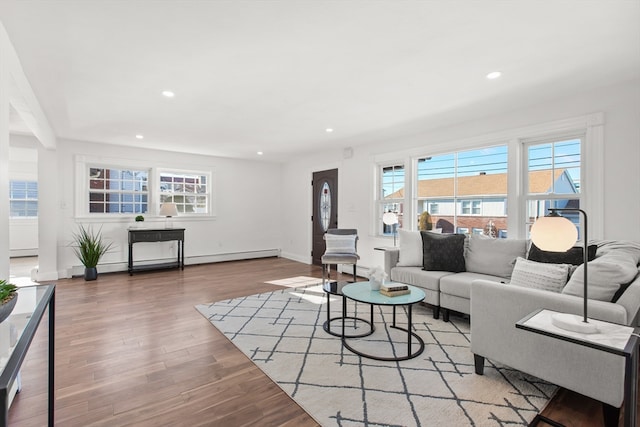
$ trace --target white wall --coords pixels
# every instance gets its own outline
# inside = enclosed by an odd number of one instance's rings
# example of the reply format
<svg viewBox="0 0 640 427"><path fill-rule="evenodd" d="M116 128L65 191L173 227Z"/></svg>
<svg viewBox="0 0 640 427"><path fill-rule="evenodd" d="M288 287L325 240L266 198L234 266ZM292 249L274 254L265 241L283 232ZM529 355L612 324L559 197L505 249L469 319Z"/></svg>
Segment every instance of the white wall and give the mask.
<svg viewBox="0 0 640 427"><path fill-rule="evenodd" d="M105 220L94 220L90 218L76 219L74 204L77 197L77 188L75 180L75 155L106 159L119 159L142 161L150 167L174 168L180 170L211 171L214 175L215 218L199 218L175 217L172 224L176 227L185 227L185 255L187 264L257 256L281 248L281 168L279 164L183 154L138 148L113 147L109 145L74 141L59 141L56 153L58 176L58 197L49 208L58 213L57 224L58 274L61 278L82 273L82 268L70 246L72 235L79 223L102 228L104 237L115 244L115 250L105 256L98 268L101 272L126 269L128 251L127 228L133 224L134 215ZM133 247L137 259L160 259L174 257L175 251L172 242L157 244L138 244ZM164 227L165 219L151 213L145 215L145 227Z"/></svg>
<svg viewBox="0 0 640 427"><path fill-rule="evenodd" d="M305 153L283 166L282 188L285 195L283 202L287 226L283 233L283 255L310 263L311 233L310 216L311 197L310 178L313 171L325 169L327 165L339 165L339 227L358 228L360 237L359 245L360 265L367 267L382 264L382 253L372 249L376 246L388 246L393 244L391 239L373 236L372 220L375 167L373 163L373 155L388 154L389 159L398 151L445 144L455 151L457 141L523 127L600 112L605 113L604 204L604 238L640 241L640 79L592 91L570 98L566 98L516 111L509 111L499 116L483 117L479 112L478 119L439 129L433 129L414 135L366 145L354 146L354 158L344 159L341 150L320 150L315 153Z"/></svg>

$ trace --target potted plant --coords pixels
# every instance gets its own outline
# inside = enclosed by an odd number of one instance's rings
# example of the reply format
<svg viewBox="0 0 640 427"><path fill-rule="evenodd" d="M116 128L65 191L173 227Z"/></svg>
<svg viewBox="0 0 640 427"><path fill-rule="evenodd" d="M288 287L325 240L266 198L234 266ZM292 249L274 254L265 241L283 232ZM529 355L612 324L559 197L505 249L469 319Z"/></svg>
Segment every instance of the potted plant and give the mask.
<svg viewBox="0 0 640 427"><path fill-rule="evenodd" d="M142 227L142 221L143 223L145 219L143 215L138 215L135 217L135 221L133 226L131 227L134 228L139 228L141 225Z"/></svg>
<svg viewBox="0 0 640 427"><path fill-rule="evenodd" d="M97 280L97 265L101 257L111 249L113 243L105 244L102 239L101 228L96 234L90 226L87 230L80 224L78 232L73 234L74 240L74 252L81 262L85 267L84 277L86 281Z"/></svg>
<svg viewBox="0 0 640 427"><path fill-rule="evenodd" d="M5 280L0 280L0 322L4 321L11 313L16 304L18 295L17 290L17 286L9 283Z"/></svg>

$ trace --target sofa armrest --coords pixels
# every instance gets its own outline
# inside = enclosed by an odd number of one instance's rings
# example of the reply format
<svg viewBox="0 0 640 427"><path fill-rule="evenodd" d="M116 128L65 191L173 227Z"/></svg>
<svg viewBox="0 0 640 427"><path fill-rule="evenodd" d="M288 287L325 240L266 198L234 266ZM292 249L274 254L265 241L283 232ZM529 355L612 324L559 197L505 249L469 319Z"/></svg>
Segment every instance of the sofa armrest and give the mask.
<svg viewBox="0 0 640 427"><path fill-rule="evenodd" d="M391 276L391 269L397 265L399 258L399 248L384 248L384 268L385 272L390 279Z"/></svg>
<svg viewBox="0 0 640 427"><path fill-rule="evenodd" d="M541 308L582 315L583 299L579 297L483 280L474 280L471 287L471 350L474 354L508 366L617 407L621 405L623 397L624 371L624 360L620 357L516 328L515 324L527 315ZM627 324L630 320L624 307L618 304L599 301L589 301L589 317L616 323Z"/></svg>

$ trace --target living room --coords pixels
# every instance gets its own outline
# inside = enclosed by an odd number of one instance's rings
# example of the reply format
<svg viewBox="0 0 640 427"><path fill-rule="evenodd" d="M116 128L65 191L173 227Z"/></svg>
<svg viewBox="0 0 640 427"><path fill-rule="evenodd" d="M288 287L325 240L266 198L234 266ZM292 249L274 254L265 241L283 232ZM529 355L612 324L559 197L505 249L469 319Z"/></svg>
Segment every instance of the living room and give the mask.
<svg viewBox="0 0 640 427"><path fill-rule="evenodd" d="M13 0L0 7L0 18L8 34L2 34L3 53L14 48L18 64L10 60L1 96L0 168L4 182L11 180L11 171L33 169L38 185L37 247L38 267L33 276L43 283L68 278L82 287L82 267L69 244L79 224L100 227L106 239L114 244L114 250L106 254L99 266L103 287L111 272L121 274L127 270L127 231L136 215L92 216L88 211L87 170L96 165L149 170L151 178L169 170L204 173L211 182L207 215L179 215L168 220L158 214L160 196L151 190L144 225L184 227L186 268L198 264L276 256L301 263L306 274L319 274L310 265L313 172L338 169L339 227L359 229L359 274L382 264L382 254L374 248L393 245L393 236L382 235L377 178L380 166L399 163L408 165L420 157L505 143L510 147L509 179L519 181L517 147L521 139L560 135L578 127L584 131L587 146L583 162L583 203L592 221L590 238L640 241L640 143L640 59L637 22L626 20L638 10L636 1L594 2L580 13L580 1L557 8L549 3L538 14L559 13L544 29L556 32L536 44L538 35L520 40L527 48L507 50L512 56L500 62L492 58L485 66L500 66L504 75L495 81L485 79L485 73L466 77L474 82L449 81L446 91L418 95L430 101L417 105L431 114L419 115L409 109L400 120L401 109L394 103L396 121L374 126L380 116L344 110L344 126L328 120L333 98L297 106L324 114L314 123L320 136L295 134L296 148L264 148L269 138L246 137L239 126L235 136L226 129L196 148L189 148L189 129L181 128L182 137L162 138L162 132L175 133L174 122L149 131L119 122L116 130L106 123L88 121L64 126L83 108L79 95L89 87L84 79L68 91L74 105L61 106L58 98L41 99L47 73L38 73L36 69L49 67L47 54L61 47L44 45L45 34L57 26L39 15L38 7L73 21L74 15L68 8L63 13L43 4L21 5ZM189 116L181 117L187 96L176 83L167 89L165 77L151 78L144 91L158 96L140 103L119 100L115 109L137 117L141 108L159 112L152 121L168 123L172 117L189 124ZM397 98L392 86L402 82L405 69L390 67L382 74L371 74L371 96L358 102L355 109ZM11 248L9 209L0 209L2 241L7 242L0 250L0 277L8 277ZM509 236L525 238L527 231L518 208L518 193L509 200ZM304 122L313 113L293 114L289 103L278 122L267 124L257 119L253 125L263 134L285 127L285 117ZM565 40L561 22L571 22L575 29L582 19L580 33L567 38L565 54L548 44L551 39ZM166 242L143 253L147 260L172 257L176 247ZM539 72L551 75L529 80L526 87L509 79L537 64ZM18 148L36 154L37 161L26 167L9 162ZM70 133L72 127L102 129L105 140ZM260 97L275 97L276 89L264 89L245 99L258 105ZM103 35L86 35L87 44L80 51L87 55ZM8 117L12 113L24 122L21 132L10 127ZM81 20L106 10L81 7ZM210 107L218 115L226 103L236 109L242 101L222 101L222 106ZM352 68L349 83L355 84L364 70ZM540 23L533 18L518 23L529 30ZM57 61L48 78L63 77ZM159 92L174 88L176 99L166 99ZM505 34L515 38L518 26L513 22ZM370 124L346 130L349 121ZM107 9L109 17L115 20L122 11ZM23 30L26 21L43 33ZM363 93L347 91L345 97L359 98ZM132 15L145 14L142 2ZM366 40L355 39L366 54ZM306 82L321 85L322 75ZM294 17L304 16L304 8L295 9ZM467 97L467 92L476 90L483 96ZM381 54L398 48L382 45ZM95 59L95 67L108 66L104 61ZM416 229L415 219L408 219L407 226ZM261 21L252 12L250 25ZM339 71L321 68L334 77ZM492 3L493 12L500 10L500 3ZM461 57L446 57L452 64ZM135 133L145 134L143 139L135 139ZM293 89L300 83L291 77ZM435 65L426 60L424 69ZM412 92L403 86L400 94ZM405 205L413 203L408 193ZM338 58L346 61L348 51ZM385 19L374 20L381 27ZM278 41L288 38L278 33ZM249 116L262 114L248 110ZM344 26L351 21L341 17ZM115 68L128 68L121 62ZM472 21L471 12L463 16ZM413 4L422 13L429 13Z"/></svg>

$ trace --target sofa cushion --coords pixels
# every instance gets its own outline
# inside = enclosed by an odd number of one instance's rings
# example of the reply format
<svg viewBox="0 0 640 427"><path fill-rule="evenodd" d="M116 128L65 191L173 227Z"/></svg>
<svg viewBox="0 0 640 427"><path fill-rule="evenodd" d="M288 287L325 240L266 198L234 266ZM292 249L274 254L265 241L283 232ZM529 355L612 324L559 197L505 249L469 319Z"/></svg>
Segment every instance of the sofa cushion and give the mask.
<svg viewBox="0 0 640 427"><path fill-rule="evenodd" d="M423 269L429 271L440 271L461 272L465 271L465 261L464 256L465 240L465 236L461 234L446 234L432 233L425 231L421 231L423 247Z"/></svg>
<svg viewBox="0 0 640 427"><path fill-rule="evenodd" d="M411 266L422 267L423 260L422 238L419 231L412 231L400 229L398 230L399 246L399 257L397 266Z"/></svg>
<svg viewBox="0 0 640 427"><path fill-rule="evenodd" d="M518 256L511 278L510 285L520 286L560 293L562 291L567 282L570 268L570 264L559 264L541 263L527 260Z"/></svg>
<svg viewBox="0 0 640 427"><path fill-rule="evenodd" d="M532 243L529 252L527 259L533 261L545 263L560 264L571 264L577 266L583 263L584 259L583 253L584 251L583 247L579 246L573 247L565 252L552 252L539 249L536 245ZM590 261L594 259L596 254L597 245L593 244L588 246L588 260Z"/></svg>
<svg viewBox="0 0 640 427"><path fill-rule="evenodd" d="M442 294L446 294L468 299L470 299L471 289L471 285L474 280L481 279L499 282L504 280L503 278L495 276L470 272L461 272L463 273L453 274L445 276L440 279L440 290Z"/></svg>
<svg viewBox="0 0 640 427"><path fill-rule="evenodd" d="M588 298L603 301L612 301L616 293L622 285L629 283L634 279L638 272L637 265L637 261L633 254L623 251L612 251L589 262L588 267L587 290ZM568 294L582 297L584 293L583 285L584 281L584 265L580 265L576 270L565 287L562 292Z"/></svg>
<svg viewBox="0 0 640 427"><path fill-rule="evenodd" d="M514 239L496 239L484 237L477 235L469 235L468 247L465 256L465 261L466 271L473 272L506 278L510 278L517 257L525 257L527 245L526 240Z"/></svg>
<svg viewBox="0 0 640 427"><path fill-rule="evenodd" d="M439 283L441 278L448 275L452 275L452 272L440 271L425 271L418 267L395 267L391 269L391 280L395 282L399 282L438 292L440 289Z"/></svg>

